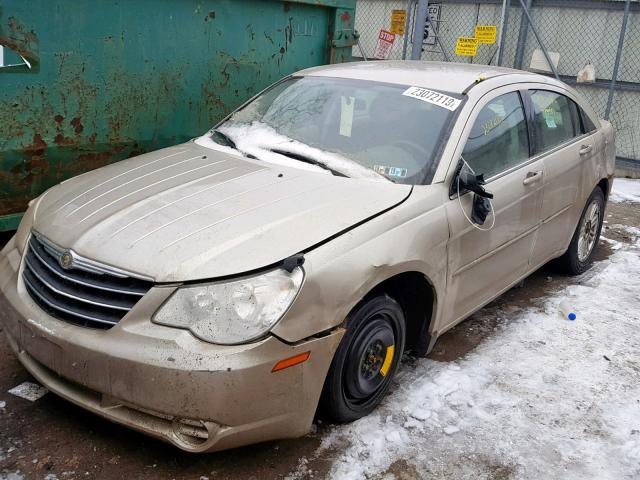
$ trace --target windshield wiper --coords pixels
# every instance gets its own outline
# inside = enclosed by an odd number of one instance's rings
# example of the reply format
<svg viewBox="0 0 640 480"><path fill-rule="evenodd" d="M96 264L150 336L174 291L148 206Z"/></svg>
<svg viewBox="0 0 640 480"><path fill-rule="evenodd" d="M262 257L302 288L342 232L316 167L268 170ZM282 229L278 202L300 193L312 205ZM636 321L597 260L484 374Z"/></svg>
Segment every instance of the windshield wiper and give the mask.
<svg viewBox="0 0 640 480"><path fill-rule="evenodd" d="M275 148L277 149L269 149L268 151L288 157L302 162L317 166L329 171L335 176L348 177L343 173L338 171L317 160L307 156L289 151Z"/></svg>
<svg viewBox="0 0 640 480"><path fill-rule="evenodd" d="M242 151L238 148L235 142L226 134L218 130L213 130L212 136L218 136L224 143L224 145L234 149L244 156L248 158L254 159L258 158L253 155ZM220 142L215 142L218 143Z"/></svg>
<svg viewBox="0 0 640 480"><path fill-rule="evenodd" d="M223 141L226 146L233 148L233 149L238 150L236 144L228 135L217 129L216 129L212 131L212 138L214 135L218 137ZM219 143L221 142L217 142L215 143Z"/></svg>

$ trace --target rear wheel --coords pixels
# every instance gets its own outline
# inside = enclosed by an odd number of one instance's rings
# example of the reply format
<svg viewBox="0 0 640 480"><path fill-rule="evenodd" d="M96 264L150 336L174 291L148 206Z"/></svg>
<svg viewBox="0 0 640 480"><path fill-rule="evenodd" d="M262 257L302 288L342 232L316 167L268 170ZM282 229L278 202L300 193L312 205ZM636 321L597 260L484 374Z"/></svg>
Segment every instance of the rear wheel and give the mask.
<svg viewBox="0 0 640 480"><path fill-rule="evenodd" d="M585 272L592 265L596 245L599 239L603 221L605 204L603 191L598 187L596 187L589 198L584 209L580 220L572 238L571 242L567 251L559 260L564 270L571 275L576 275Z"/></svg>
<svg viewBox="0 0 640 480"><path fill-rule="evenodd" d="M378 405L388 390L400 362L405 342L405 319L402 309L398 303L387 295L382 295L363 302L347 319L347 330L336 352L325 382L321 403L324 413L336 421L341 422L352 421L368 414Z"/></svg>

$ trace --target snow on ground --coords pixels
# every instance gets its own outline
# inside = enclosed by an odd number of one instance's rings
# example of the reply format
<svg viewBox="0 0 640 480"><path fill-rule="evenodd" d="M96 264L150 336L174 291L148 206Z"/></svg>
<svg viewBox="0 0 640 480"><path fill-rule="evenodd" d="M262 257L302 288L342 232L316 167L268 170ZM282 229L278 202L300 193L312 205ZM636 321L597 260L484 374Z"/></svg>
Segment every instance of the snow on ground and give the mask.
<svg viewBox="0 0 640 480"><path fill-rule="evenodd" d="M619 202L627 201L632 202L640 202L640 180L636 180L623 178L616 178L614 181L614 187L610 197L610 201Z"/></svg>
<svg viewBox="0 0 640 480"><path fill-rule="evenodd" d="M577 282L547 299L544 304L519 314L512 321L501 324L495 334L462 359L447 364L425 359L401 368L394 390L373 414L351 424L333 427L323 439L320 447L311 459L334 456L329 477L345 479L376 478L392 479L394 468L404 472L414 470L419 477L468 479L489 478L607 479L640 478L640 285L640 238L639 234L632 245L623 243L605 262L598 263ZM578 313L578 319L572 322L561 318L557 305L566 298ZM615 198L637 193L639 184L615 181ZM310 477L306 459L291 478Z"/></svg>

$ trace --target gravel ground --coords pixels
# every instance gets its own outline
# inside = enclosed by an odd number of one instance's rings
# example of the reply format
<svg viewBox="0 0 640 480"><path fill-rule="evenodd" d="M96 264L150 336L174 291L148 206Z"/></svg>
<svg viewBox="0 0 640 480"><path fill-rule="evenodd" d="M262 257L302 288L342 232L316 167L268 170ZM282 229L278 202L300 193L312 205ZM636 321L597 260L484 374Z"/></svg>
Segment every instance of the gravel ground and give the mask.
<svg viewBox="0 0 640 480"><path fill-rule="evenodd" d="M191 455L103 420L50 394L32 403L6 393L21 382L33 380L14 357L2 335L0 342L0 479L131 479L315 478L378 478L403 480L417 478L640 478L640 431L638 407L640 401L636 330L638 320L636 291L617 289L614 281L639 281L623 274L638 274L640 207L637 203L610 203L594 269L581 277L569 278L557 273L551 264L530 276L521 287L510 291L443 336L427 359L405 357L396 389L373 415L348 426L333 426L318 422L316 432L301 439L266 443L214 454ZM569 324L557 316L557 301L568 297L578 309L580 319ZM592 323L601 313L603 325Z"/></svg>

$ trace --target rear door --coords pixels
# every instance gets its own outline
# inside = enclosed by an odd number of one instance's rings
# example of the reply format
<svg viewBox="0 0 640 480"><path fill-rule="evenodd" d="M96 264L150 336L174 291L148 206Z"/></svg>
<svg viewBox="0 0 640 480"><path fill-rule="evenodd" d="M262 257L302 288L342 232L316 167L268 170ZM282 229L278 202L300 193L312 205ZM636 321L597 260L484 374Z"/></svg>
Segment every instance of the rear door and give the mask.
<svg viewBox="0 0 640 480"><path fill-rule="evenodd" d="M490 214L483 226L474 225L469 221L473 194L464 192L458 198L456 185L453 185L453 194L446 205L450 228L448 251L447 313L445 329L477 309L516 282L527 272L540 218L544 169L543 160L533 160L524 108L520 92L511 87L505 87L487 94L473 110L464 131L462 156L476 174L484 173L487 184L486 189L494 194L492 202L495 213L495 225Z"/></svg>
<svg viewBox="0 0 640 480"><path fill-rule="evenodd" d="M537 157L543 159L545 172L543 200L541 214L542 221L537 242L532 257L532 265L539 265L563 252L568 246L587 195L589 195L596 161L602 142L598 142L597 131L593 125L570 97L558 91L538 89L528 91L525 98L529 108L533 133L535 153Z"/></svg>

